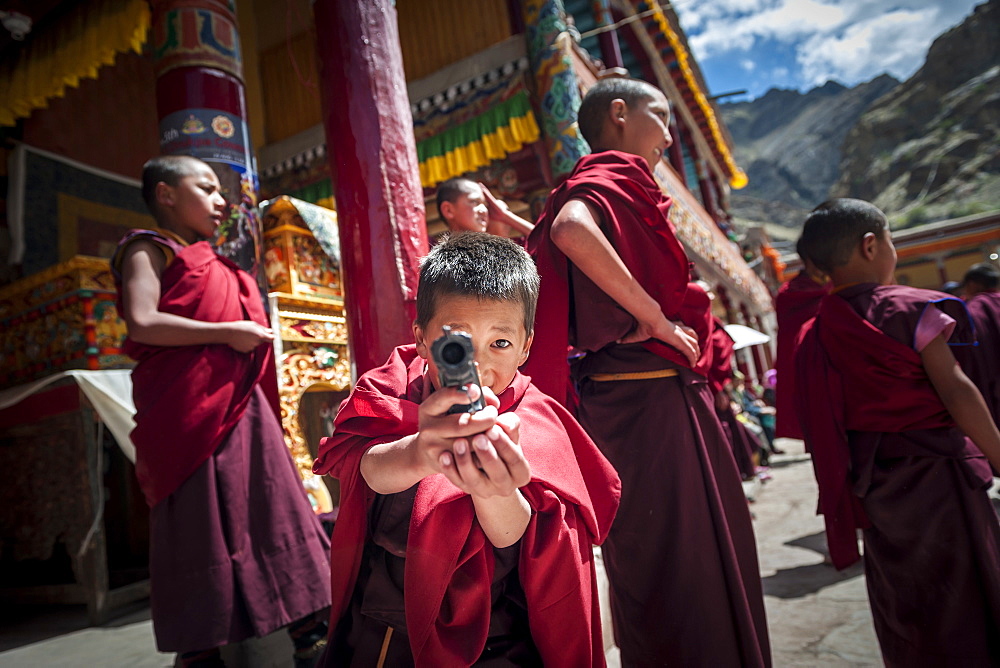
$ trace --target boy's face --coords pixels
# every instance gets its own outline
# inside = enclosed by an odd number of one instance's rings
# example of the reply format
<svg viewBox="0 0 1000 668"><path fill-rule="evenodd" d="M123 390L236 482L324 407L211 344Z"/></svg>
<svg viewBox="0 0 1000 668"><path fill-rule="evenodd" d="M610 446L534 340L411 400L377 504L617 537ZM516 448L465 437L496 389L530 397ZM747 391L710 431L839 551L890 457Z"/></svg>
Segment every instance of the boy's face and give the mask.
<svg viewBox="0 0 1000 668"><path fill-rule="evenodd" d="M669 131L670 110L668 102L661 91L650 88L651 97L637 102L620 112L618 121L622 127L621 144L618 149L644 158L652 170L662 158L673 141Z"/></svg>
<svg viewBox="0 0 1000 668"><path fill-rule="evenodd" d="M221 193L221 185L215 172L206 164L200 163L193 166L191 173L181 178L175 187L161 182L157 189L158 203L163 211L167 213L176 233L190 243L203 239L211 238L224 217L226 202Z"/></svg>
<svg viewBox="0 0 1000 668"><path fill-rule="evenodd" d="M478 185L471 185L452 202L442 202L442 214L445 218L446 223L450 230L454 232L466 231L485 232L488 224L488 210L483 192Z"/></svg>
<svg viewBox="0 0 1000 668"><path fill-rule="evenodd" d="M527 358L532 339L527 333L524 326L524 306L518 302L483 300L471 296L449 295L438 298L434 315L428 323L425 330L415 323L413 329L418 354L427 361L433 385L438 390L438 371L430 353L432 342L443 334L442 327L446 325L451 327L453 331L463 331L471 336L481 385L490 388L497 396L510 385L518 368Z"/></svg>

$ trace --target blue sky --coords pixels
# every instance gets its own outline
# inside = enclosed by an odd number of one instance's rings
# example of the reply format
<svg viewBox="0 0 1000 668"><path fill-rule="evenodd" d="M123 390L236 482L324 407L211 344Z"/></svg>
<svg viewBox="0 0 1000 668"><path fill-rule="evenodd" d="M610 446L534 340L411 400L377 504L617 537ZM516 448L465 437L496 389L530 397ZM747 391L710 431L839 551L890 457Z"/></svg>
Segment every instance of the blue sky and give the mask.
<svg viewBox="0 0 1000 668"><path fill-rule="evenodd" d="M775 87L805 91L831 80L850 86L873 79L884 71L904 81L923 64L928 48L937 36L961 22L982 0L673 0L671 4L677 13L712 95L746 89L750 98L758 97ZM747 96L727 98L731 101L747 100Z"/></svg>

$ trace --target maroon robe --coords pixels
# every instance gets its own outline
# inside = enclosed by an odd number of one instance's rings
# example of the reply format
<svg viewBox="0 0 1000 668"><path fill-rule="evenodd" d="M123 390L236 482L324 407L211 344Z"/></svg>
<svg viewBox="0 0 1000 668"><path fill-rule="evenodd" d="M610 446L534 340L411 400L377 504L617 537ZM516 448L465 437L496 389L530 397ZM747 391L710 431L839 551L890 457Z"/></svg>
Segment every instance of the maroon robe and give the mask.
<svg viewBox="0 0 1000 668"><path fill-rule="evenodd" d="M624 664L649 665L667 661L680 665L769 665L770 651L751 519L730 446L719 423L705 375L710 362L711 303L703 290L688 282L689 263L666 215L670 205L641 157L609 150L582 158L567 181L549 196L545 210L528 240L542 279L534 343L528 369L539 386L558 397L565 386L567 343L587 353L574 362L572 373L579 390L578 418L622 478L622 504L603 551L611 586L611 605L616 639ZM635 320L572 264L551 241L549 230L556 215L569 199L581 199L600 211L602 228L631 272L671 320L681 320L695 329L703 352L694 369L678 351L658 341L624 345L614 343L635 327ZM593 381L590 374L645 372L668 369L677 372L673 377L605 382Z"/></svg>
<svg viewBox="0 0 1000 668"><path fill-rule="evenodd" d="M805 323L816 315L821 300L830 290L830 283L820 285L803 270L793 279L782 285L775 300L775 309L778 327L777 336L777 351L775 363L777 382L775 390L776 417L775 436L802 439L803 435L795 410L795 371L793 363L796 341Z"/></svg>
<svg viewBox="0 0 1000 668"><path fill-rule="evenodd" d="M167 347L144 346L128 340L126 350L139 360L133 375L137 427L131 434L137 450L137 474L150 503L150 573L153 626L159 650L183 652L206 649L269 633L329 606L328 541L312 509L286 445L274 407L273 359L270 344L244 355L222 345ZM121 242L116 260L129 243L143 237L163 248L170 261L163 273L161 310L218 322L252 315L258 322L266 323L255 283L233 264L216 256L207 242L186 246L153 231L131 231ZM270 376L270 397L259 379Z"/></svg>
<svg viewBox="0 0 1000 668"><path fill-rule="evenodd" d="M820 510L824 515L831 556L836 567L843 568L858 560L856 528L863 528L866 579L875 626L886 665L998 665L1000 661L1000 523L985 492L992 476L983 454L959 431L931 385L919 354L912 346L917 325L925 309L939 307L959 322L951 338L961 341L967 334L961 302L941 293L896 286L862 284L847 287L823 299L817 318L804 329L795 359L800 388L798 404L820 491Z"/></svg>
<svg viewBox="0 0 1000 668"><path fill-rule="evenodd" d="M971 319L975 329L977 344L955 352L956 356L962 364L964 371L980 390L995 422L1000 426L1000 292L981 292L970 299L966 304Z"/></svg>
<svg viewBox="0 0 1000 668"><path fill-rule="evenodd" d="M168 496L212 454L241 417L256 386L264 388L276 418L280 420L272 345L263 343L250 353L240 353L224 343L193 346L158 346L141 344L127 337L123 350L137 362L132 374L136 428L129 434L136 448L136 475L151 508ZM269 326L255 281L228 259L218 256L206 241L185 246L154 231L133 229L123 239L111 263L117 267L125 247L142 237L165 247L175 255L162 272L159 311L206 322L224 322L248 319ZM125 316L119 275L119 313ZM268 375L271 382L260 383ZM169 433L169 444L163 441Z"/></svg>
<svg viewBox="0 0 1000 668"><path fill-rule="evenodd" d="M500 397L500 412L515 411L521 419L520 443L532 470L531 482L520 489L534 511L521 543L518 573L526 599L531 637L546 666L605 665L592 546L604 541L619 504L620 482L612 467L566 410L531 385L529 379L519 373ZM471 665L481 657L489 629L495 552L475 518L472 498L439 474L425 478L417 485L407 537L404 586L406 631L415 665ZM337 415L334 437L322 440L314 471L341 479L341 511L332 539L333 597L331 629L349 609L368 536L367 517L375 496L360 474L360 460L371 446L417 432L419 401L427 381L423 362L412 345L397 348L384 366L363 375ZM335 665L337 659L327 654L326 665Z"/></svg>

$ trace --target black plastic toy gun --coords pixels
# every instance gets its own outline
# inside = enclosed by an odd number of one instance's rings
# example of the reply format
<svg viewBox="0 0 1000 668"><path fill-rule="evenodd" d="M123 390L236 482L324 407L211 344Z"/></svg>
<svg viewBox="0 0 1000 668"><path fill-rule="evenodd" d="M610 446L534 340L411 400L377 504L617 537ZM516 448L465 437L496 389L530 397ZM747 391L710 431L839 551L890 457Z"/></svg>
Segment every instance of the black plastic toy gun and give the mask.
<svg viewBox="0 0 1000 668"><path fill-rule="evenodd" d="M466 388L471 384L480 385L474 358L474 350L470 336L464 332L452 332L449 326L443 326L443 335L432 343L431 354L437 368L441 387L459 387ZM482 410L485 406L481 392L477 401L467 404L455 404L448 410L448 414L461 413L474 413Z"/></svg>

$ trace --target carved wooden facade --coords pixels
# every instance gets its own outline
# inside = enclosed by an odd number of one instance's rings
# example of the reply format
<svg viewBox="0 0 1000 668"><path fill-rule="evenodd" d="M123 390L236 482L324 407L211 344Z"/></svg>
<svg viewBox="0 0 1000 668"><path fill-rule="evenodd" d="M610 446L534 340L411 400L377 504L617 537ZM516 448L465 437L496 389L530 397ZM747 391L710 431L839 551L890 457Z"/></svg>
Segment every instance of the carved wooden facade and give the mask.
<svg viewBox="0 0 1000 668"><path fill-rule="evenodd" d="M336 242L336 216L334 212L283 196L265 203L263 210L265 266L269 286L273 325L280 341L277 359L281 421L286 441L316 509L321 512L328 512L335 503L319 478L312 474L312 465L319 439L332 434L332 423L340 401L351 387L351 369L347 345L347 329L344 313L339 252ZM329 236L322 245L314 231ZM336 494L336 481L328 479L327 484Z"/></svg>

